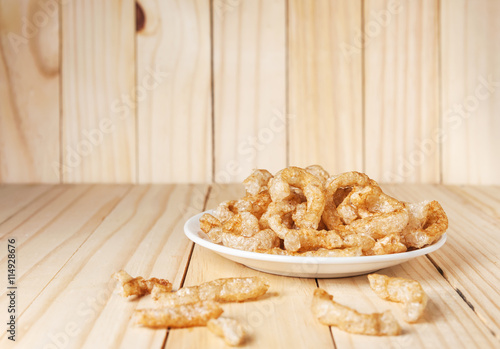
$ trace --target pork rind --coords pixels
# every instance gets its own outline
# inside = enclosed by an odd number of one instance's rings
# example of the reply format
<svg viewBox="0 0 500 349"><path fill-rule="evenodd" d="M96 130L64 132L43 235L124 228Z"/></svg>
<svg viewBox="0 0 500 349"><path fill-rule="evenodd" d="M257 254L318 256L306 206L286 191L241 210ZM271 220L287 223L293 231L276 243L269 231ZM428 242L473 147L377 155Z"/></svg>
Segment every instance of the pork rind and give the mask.
<svg viewBox="0 0 500 349"><path fill-rule="evenodd" d="M287 256L314 257L353 257L362 256L363 252L361 246L356 247L340 248L333 249L329 249L321 248L316 250L303 252L294 252L286 250L279 248L275 248L267 250L260 250L256 252L278 255Z"/></svg>
<svg viewBox="0 0 500 349"><path fill-rule="evenodd" d="M448 219L441 205L436 201L425 201L415 204L406 203L406 208L409 213L409 223L401 233L405 245L410 248L421 248L431 244L438 240L448 227Z"/></svg>
<svg viewBox="0 0 500 349"><path fill-rule="evenodd" d="M248 194L252 195L256 195L268 189L267 185L269 181L273 176L270 172L264 169L255 169L252 174L243 181L243 183Z"/></svg>
<svg viewBox="0 0 500 349"><path fill-rule="evenodd" d="M419 282L415 280L397 277L391 277L379 274L369 274L368 278L372 289L380 298L394 302L402 303L404 311L404 319L408 322L416 322L422 315L427 304L427 296Z"/></svg>
<svg viewBox="0 0 500 349"><path fill-rule="evenodd" d="M322 324L330 326L335 326L344 331L351 333L380 336L386 336L399 335L401 332L401 328L390 311L386 311L382 313L363 314L343 305L337 303L333 301L333 297L324 290L319 288L314 291L312 306L312 311L314 315Z"/></svg>
<svg viewBox="0 0 500 349"><path fill-rule="evenodd" d="M245 340L246 334L244 327L236 320L234 319L224 317L220 317L216 319L210 319L207 323L207 328L212 332L218 336L224 339L227 344L231 346L237 346L243 344Z"/></svg>
<svg viewBox="0 0 500 349"><path fill-rule="evenodd" d="M226 232L221 235L221 241L223 245L229 247L249 251L265 250L280 246L280 240L274 231L270 229L266 229L257 232L256 234L250 237L246 237L242 235L235 234L231 232Z"/></svg>
<svg viewBox="0 0 500 349"><path fill-rule="evenodd" d="M272 201L280 201L289 199L293 196L293 192L291 186L301 189L307 201L306 210L301 220L295 222L298 228L304 228L317 229L320 221L323 210L325 206L325 194L323 185L320 180L313 175L303 169L296 167L288 167L278 172L269 182L269 189Z"/></svg>
<svg viewBox="0 0 500 349"><path fill-rule="evenodd" d="M133 318L136 324L152 328L181 328L199 326L205 326L209 320L219 317L223 313L223 309L216 302L210 301L204 301L191 304L173 306L154 309L141 309L134 312Z"/></svg>
<svg viewBox="0 0 500 349"><path fill-rule="evenodd" d="M172 288L172 284L168 280L155 278L145 279L142 277L133 277L123 270L121 270L113 274L113 278L119 281L118 288L119 292L122 297L128 297L133 296L140 297L151 293L152 289L156 286L160 291L160 289L164 292L169 292Z"/></svg>
<svg viewBox="0 0 500 349"><path fill-rule="evenodd" d="M342 255L349 256L360 248L363 256L368 256L401 253L434 244L444 233L448 225L446 214L440 205L435 201L412 204L400 201L384 193L378 183L362 173L353 171L331 176L320 165L313 165L305 168L289 167L277 172L274 177L266 170L255 170L244 182L246 189L246 195L239 199L222 202L212 215L206 214L200 218L200 227L214 243L222 244L228 247L254 252L301 256L321 256ZM344 253L340 253L338 249L349 249ZM328 254L323 250L333 250Z"/></svg>
<svg viewBox="0 0 500 349"><path fill-rule="evenodd" d="M155 302L162 306L172 306L195 303L208 300L219 302L241 302L259 297L266 293L269 287L269 283L264 278L258 277L245 277L241 278L224 278L206 282L197 286L184 287L175 292L165 292L159 288L154 288L152 292L152 297Z"/></svg>

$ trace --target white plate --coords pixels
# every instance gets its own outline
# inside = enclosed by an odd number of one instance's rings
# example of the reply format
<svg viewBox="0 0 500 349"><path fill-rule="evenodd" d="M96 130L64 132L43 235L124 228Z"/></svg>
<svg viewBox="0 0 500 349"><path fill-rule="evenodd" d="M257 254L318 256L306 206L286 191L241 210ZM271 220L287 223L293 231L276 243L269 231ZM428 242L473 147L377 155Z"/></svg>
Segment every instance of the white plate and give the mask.
<svg viewBox="0 0 500 349"><path fill-rule="evenodd" d="M345 257L309 257L273 255L239 250L231 248L211 242L207 236L200 230L199 219L205 213L212 213L212 211L206 211L192 217L184 224L184 230L187 237L195 243L231 260L242 264L254 269L268 273L286 276L313 278L330 278L345 277L366 274L380 269L397 265L419 256L435 251L444 245L447 238L445 234L433 245L417 250L396 254L373 256Z"/></svg>

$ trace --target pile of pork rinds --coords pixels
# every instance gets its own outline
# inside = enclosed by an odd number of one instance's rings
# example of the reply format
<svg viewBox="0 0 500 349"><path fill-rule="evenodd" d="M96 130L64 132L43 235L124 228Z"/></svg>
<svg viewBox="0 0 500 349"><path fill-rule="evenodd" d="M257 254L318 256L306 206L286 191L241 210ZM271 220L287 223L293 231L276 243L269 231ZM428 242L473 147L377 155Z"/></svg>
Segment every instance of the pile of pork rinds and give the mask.
<svg viewBox="0 0 500 349"><path fill-rule="evenodd" d="M398 253L421 248L432 244L438 240L448 227L448 218L438 201L425 201L414 204L400 201L384 193L377 182L371 179L365 174L357 172L348 172L332 176L319 165L313 165L305 168L289 167L277 172L274 176L266 170L258 169L243 181L246 189L246 195L240 199L222 202L212 214L205 213L200 219L201 230L215 243L220 243L229 247L249 251L282 255L329 257L375 255Z"/></svg>

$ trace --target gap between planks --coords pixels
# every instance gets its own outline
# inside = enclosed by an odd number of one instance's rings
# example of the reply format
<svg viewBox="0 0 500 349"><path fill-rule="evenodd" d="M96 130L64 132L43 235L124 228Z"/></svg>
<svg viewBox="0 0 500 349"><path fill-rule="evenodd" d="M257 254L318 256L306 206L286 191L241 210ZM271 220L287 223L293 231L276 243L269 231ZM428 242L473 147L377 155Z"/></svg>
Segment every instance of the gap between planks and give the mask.
<svg viewBox="0 0 500 349"><path fill-rule="evenodd" d="M71 260L73 257L88 240L94 233L102 223L105 220L103 219L93 230L81 243L76 249L63 264L59 269L41 289L26 307L19 315L18 318L21 318L22 316L29 308L38 298L52 281L57 277L64 268ZM122 200L126 197L132 188L131 184L125 192L120 199L115 202L110 209L107 215L111 214ZM76 202L83 196L90 191L96 186L92 185L73 202ZM58 198L61 195L57 195L52 201ZM38 212L39 210L35 211Z"/></svg>

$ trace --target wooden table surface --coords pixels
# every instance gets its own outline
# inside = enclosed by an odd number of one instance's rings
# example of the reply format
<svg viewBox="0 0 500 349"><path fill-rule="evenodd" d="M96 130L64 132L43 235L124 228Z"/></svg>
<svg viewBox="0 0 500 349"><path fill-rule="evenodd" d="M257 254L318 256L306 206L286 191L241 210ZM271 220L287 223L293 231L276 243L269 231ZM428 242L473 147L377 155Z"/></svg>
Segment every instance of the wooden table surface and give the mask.
<svg viewBox="0 0 500 349"><path fill-rule="evenodd" d="M222 277L262 275L270 281L269 295L253 302L223 305L225 314L238 319L247 325L251 336L244 347L259 348L500 348L500 187L416 185L383 185L389 194L406 201L437 199L447 212L450 222L447 242L439 251L381 271L385 274L417 279L430 298L425 315L416 325L403 322L399 305L380 300L370 289L366 276L337 279L306 279L276 276L252 270L192 244L183 234L183 225L187 218L203 210L215 207L218 202L242 195L242 185L16 185L0 186L0 222L2 281L0 312L4 324L9 321L7 279L8 239L15 239L16 269L16 343L8 339L9 333L1 331L0 348L224 348L223 341L202 327L189 329L155 330L135 326L130 319L134 309L147 307L152 304L149 295L137 301L126 301L116 294L110 276L122 268L134 275L163 277L173 282L174 289ZM391 309L404 329L402 335L394 337L376 337L350 334L320 324L312 315L310 308L313 291L319 286L333 294L337 301L365 313Z"/></svg>

